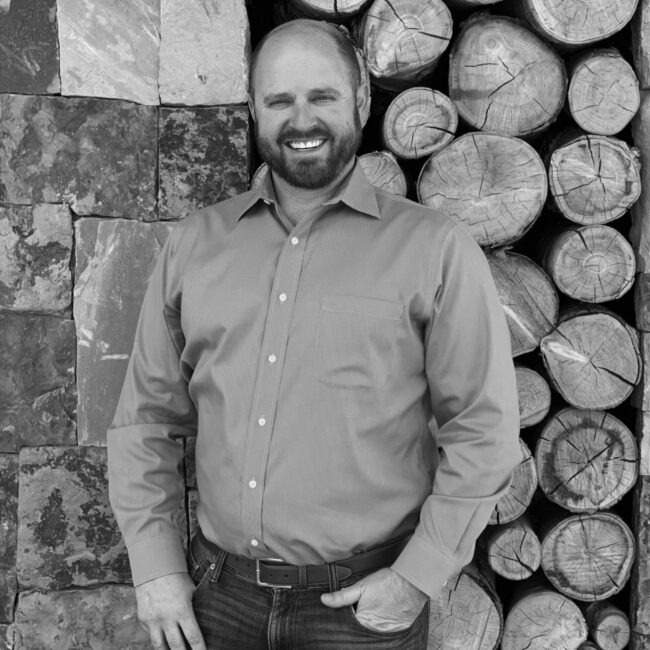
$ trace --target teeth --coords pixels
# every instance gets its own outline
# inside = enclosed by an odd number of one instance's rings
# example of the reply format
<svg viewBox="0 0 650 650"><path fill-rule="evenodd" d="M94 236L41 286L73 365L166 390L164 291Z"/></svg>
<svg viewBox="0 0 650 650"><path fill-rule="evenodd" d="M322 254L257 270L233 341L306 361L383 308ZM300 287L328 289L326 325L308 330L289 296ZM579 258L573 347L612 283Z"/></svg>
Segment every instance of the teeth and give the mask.
<svg viewBox="0 0 650 650"><path fill-rule="evenodd" d="M298 141L288 142L289 146L293 149L299 150L303 150L315 148L321 145L325 140L319 139L320 140L302 141Z"/></svg>

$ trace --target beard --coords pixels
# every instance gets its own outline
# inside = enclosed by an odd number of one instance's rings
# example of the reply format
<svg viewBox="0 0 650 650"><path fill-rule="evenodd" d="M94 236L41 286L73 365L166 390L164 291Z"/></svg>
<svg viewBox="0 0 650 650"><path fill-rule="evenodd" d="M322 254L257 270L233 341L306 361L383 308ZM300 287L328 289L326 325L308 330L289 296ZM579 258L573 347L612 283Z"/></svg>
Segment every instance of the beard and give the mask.
<svg viewBox="0 0 650 650"><path fill-rule="evenodd" d="M305 189L321 189L336 180L359 149L362 138L362 127L358 114L354 111L353 127L335 136L330 130L324 127L318 127L302 133L291 127L285 127L275 141L260 135L257 121L255 125L255 133L259 155L279 177L292 186ZM294 139L305 139L310 140L327 139L329 146L328 156L315 156L303 159L290 159L290 153L284 143Z"/></svg>

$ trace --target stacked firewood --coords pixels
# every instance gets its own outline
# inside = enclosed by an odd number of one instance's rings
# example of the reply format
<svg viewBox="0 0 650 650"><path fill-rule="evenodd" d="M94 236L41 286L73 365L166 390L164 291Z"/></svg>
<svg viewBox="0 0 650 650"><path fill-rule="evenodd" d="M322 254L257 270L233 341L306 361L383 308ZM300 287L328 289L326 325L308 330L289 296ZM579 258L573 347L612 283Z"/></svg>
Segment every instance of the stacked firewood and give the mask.
<svg viewBox="0 0 650 650"><path fill-rule="evenodd" d="M629 398L641 378L642 364L629 293L635 278L635 255L627 239L628 211L641 193L639 153L631 144L629 124L640 105L639 82L629 59L630 23L639 0L278 0L274 6L276 22L305 15L344 24L363 51L373 86L373 115L365 133L361 162L371 181L387 190L414 198L462 223L486 253L509 325L520 396L522 462L516 470L508 493L499 503L479 543L475 560L447 584L441 598L431 604L430 649L570 650L577 648L623 649L631 637L625 597L635 550L626 504L638 474L638 447L629 426L634 417Z"/></svg>

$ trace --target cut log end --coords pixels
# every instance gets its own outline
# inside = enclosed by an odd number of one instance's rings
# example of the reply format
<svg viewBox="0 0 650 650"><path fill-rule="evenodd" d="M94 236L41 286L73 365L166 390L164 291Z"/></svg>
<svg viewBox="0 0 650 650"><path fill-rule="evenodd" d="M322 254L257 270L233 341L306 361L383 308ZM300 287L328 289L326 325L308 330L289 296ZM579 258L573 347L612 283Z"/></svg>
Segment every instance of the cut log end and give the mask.
<svg viewBox="0 0 650 650"><path fill-rule="evenodd" d="M586 410L567 408L554 415L546 424L537 443L535 457L539 484L548 499L572 512L590 512L609 508L619 501L635 484L638 473L637 461L638 457L636 441L632 433L620 420L603 411Z"/></svg>
<svg viewBox="0 0 650 650"><path fill-rule="evenodd" d="M563 318L555 330L541 340L540 349L552 384L569 404L578 408L591 409L607 409L621 404L631 393L640 378L641 366L638 338L633 330L619 317L607 311L595 311Z"/></svg>
<svg viewBox="0 0 650 650"><path fill-rule="evenodd" d="M543 162L535 150L522 140L490 133L474 132L458 137L444 148L431 156L422 167L417 185L419 201L424 204L438 209L464 225L479 245L489 247L500 246L520 238L538 217L545 202L547 191L547 177Z"/></svg>
<svg viewBox="0 0 650 650"><path fill-rule="evenodd" d="M415 159L425 157L441 149L453 139L458 123L458 114L451 100L441 92L422 87L416 87L404 91L393 100L384 116L382 134L384 145L398 157L408 159Z"/></svg>
<svg viewBox="0 0 650 650"><path fill-rule="evenodd" d="M585 613L590 635L601 650L623 650L630 640L631 634L630 622L626 613L606 600L590 604L587 608Z"/></svg>
<svg viewBox="0 0 650 650"><path fill-rule="evenodd" d="M391 153L378 151L366 154L359 157L359 163L371 184L391 193L401 196L406 196L407 190L407 182L404 173Z"/></svg>
<svg viewBox="0 0 650 650"><path fill-rule="evenodd" d="M452 48L449 67L449 92L461 116L474 128L506 135L522 136L543 130L555 120L564 103L567 81L566 71L563 61L551 47L517 21L504 17L474 14L464 25Z"/></svg>
<svg viewBox="0 0 650 650"><path fill-rule="evenodd" d="M538 373L532 369L521 366L516 366L516 375L519 403L520 423L520 427L524 428L532 426L542 421L548 413L551 403L551 391L549 386L545 379Z"/></svg>
<svg viewBox="0 0 650 650"><path fill-rule="evenodd" d="M525 650L576 649L587 637L587 627L584 617L576 604L563 595L547 589L537 589L527 594L523 594L511 608L505 621L503 638L501 646L502 650Z"/></svg>
<svg viewBox="0 0 650 650"><path fill-rule="evenodd" d="M570 297L584 302L599 303L621 298L633 286L636 267L634 252L631 245L622 234L610 227L601 224L568 229L555 236L545 244L544 267L561 291Z"/></svg>
<svg viewBox="0 0 650 650"><path fill-rule="evenodd" d="M487 534L486 549L489 565L495 573L509 580L518 581L528 579L539 568L541 561L541 545L526 516L524 515L515 520L500 526L496 526Z"/></svg>
<svg viewBox="0 0 650 650"><path fill-rule="evenodd" d="M630 122L640 105L639 83L634 70L616 49L611 48L596 50L582 55L573 63L571 77L567 95L569 109L578 126L590 133L604 135L616 135Z"/></svg>
<svg viewBox="0 0 650 650"><path fill-rule="evenodd" d="M601 224L609 222L622 216L639 198L641 190L639 156L637 151L621 140L605 136L586 135L577 138L555 150L551 156L549 167L549 186L557 208L567 219L580 224Z"/></svg>
<svg viewBox="0 0 650 650"><path fill-rule="evenodd" d="M513 521L522 515L530 504L538 484L537 472L532 454L526 444L520 438L519 442L522 455L522 460L514 470L510 486L504 495L497 504L489 519L489 524L502 524Z"/></svg>
<svg viewBox="0 0 650 650"><path fill-rule="evenodd" d="M635 555L635 543L633 533L618 515L603 512L591 514L573 515L559 522L542 538L542 566L544 573L556 589L568 597L590 602L606 599L622 590L629 577Z"/></svg>

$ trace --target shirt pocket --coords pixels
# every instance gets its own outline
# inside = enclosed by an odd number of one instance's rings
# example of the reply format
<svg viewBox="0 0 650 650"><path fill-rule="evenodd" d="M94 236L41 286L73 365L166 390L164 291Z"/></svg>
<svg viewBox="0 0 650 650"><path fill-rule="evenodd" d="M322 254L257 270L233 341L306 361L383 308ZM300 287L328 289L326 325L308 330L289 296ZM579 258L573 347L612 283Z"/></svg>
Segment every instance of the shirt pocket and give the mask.
<svg viewBox="0 0 650 650"><path fill-rule="evenodd" d="M346 295L326 294L322 299L315 345L314 370L317 380L329 385L346 388L377 389L385 384L392 369L398 322L403 310L403 304L381 299Z"/></svg>

